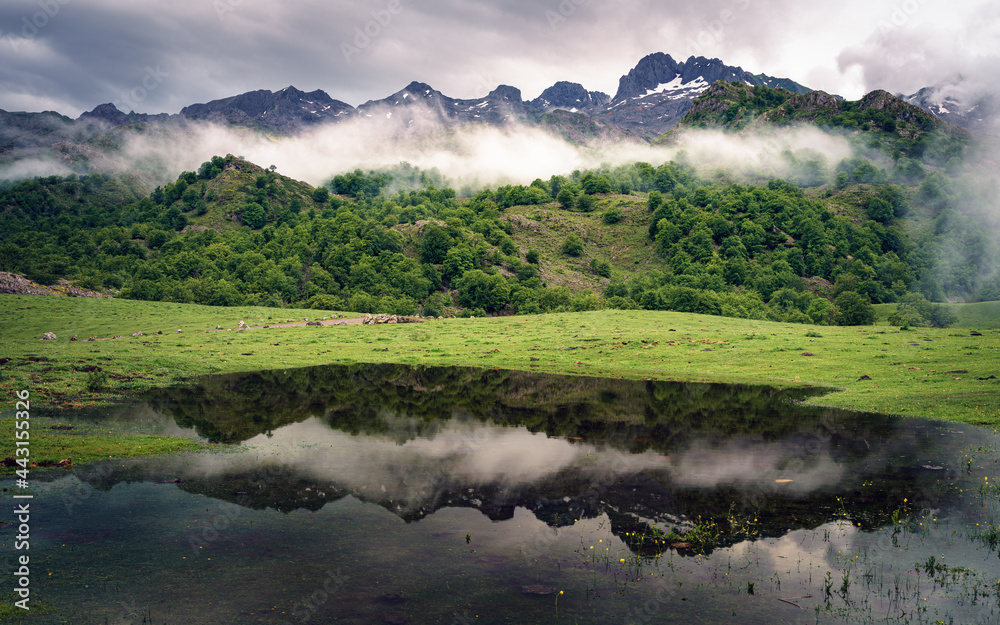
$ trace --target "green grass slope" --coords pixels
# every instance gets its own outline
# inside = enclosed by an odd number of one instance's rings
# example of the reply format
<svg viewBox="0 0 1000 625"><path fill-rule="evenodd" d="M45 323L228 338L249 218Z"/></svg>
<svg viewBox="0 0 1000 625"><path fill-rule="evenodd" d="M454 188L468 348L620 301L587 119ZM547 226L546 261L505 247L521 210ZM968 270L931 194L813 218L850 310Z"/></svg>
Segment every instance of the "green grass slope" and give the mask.
<svg viewBox="0 0 1000 625"><path fill-rule="evenodd" d="M668 312L608 311L478 319L441 319L422 324L275 328L241 331L215 331L215 326L235 327L239 320L256 323L329 313L258 308L240 309L130 301L0 295L0 395L12 403L15 391L28 388L38 408L76 407L153 387L166 386L193 375L355 362L383 362L436 366L468 366L635 379L742 382L783 386L821 386L840 391L811 401L856 410L930 417L977 424L1000 425L1000 330L986 330L978 337L964 329L924 329L905 331L883 327L819 327ZM96 392L86 389L90 368L108 372L106 385ZM122 338L91 342L69 342L70 333ZM57 333L56 341L39 340L46 330ZM130 336L141 329L143 337Z"/></svg>
<svg viewBox="0 0 1000 625"><path fill-rule="evenodd" d="M956 315L957 320L953 327L959 328L978 329L1000 329L1000 301L992 301L989 302L942 304L949 310ZM897 308L897 304L877 304L875 308L877 315L877 323L888 324L888 318Z"/></svg>

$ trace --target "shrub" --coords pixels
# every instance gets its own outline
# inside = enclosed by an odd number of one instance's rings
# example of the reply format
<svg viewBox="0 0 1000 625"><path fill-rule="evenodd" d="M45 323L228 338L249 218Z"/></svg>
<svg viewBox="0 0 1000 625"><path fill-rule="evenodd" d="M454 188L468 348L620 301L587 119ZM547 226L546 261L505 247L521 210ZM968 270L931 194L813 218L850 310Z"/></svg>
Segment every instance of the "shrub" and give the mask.
<svg viewBox="0 0 1000 625"><path fill-rule="evenodd" d="M611 265L606 261L596 259L592 259L590 263L590 268L595 274L609 279L611 275Z"/></svg>
<svg viewBox="0 0 1000 625"><path fill-rule="evenodd" d="M108 376L107 372L99 369L91 372L88 376L86 382L86 388L88 391L95 392L104 388L107 382Z"/></svg>
<svg viewBox="0 0 1000 625"><path fill-rule="evenodd" d="M584 247L584 242L577 234L570 234L562 245L561 248L562 253L572 256L577 257L583 253Z"/></svg>
<svg viewBox="0 0 1000 625"><path fill-rule="evenodd" d="M834 304L836 308L835 320L838 325L846 326L871 325L875 319L875 311L868 297L855 291L845 291L836 297Z"/></svg>
<svg viewBox="0 0 1000 625"><path fill-rule="evenodd" d="M313 309L334 311L335 310L344 310L344 301L339 297L335 295L325 294L318 294L311 297L308 301L308 308Z"/></svg>
<svg viewBox="0 0 1000 625"><path fill-rule="evenodd" d="M597 201L595 197L591 195L582 195L577 201L577 208L584 212L589 212L593 210L596 206Z"/></svg>

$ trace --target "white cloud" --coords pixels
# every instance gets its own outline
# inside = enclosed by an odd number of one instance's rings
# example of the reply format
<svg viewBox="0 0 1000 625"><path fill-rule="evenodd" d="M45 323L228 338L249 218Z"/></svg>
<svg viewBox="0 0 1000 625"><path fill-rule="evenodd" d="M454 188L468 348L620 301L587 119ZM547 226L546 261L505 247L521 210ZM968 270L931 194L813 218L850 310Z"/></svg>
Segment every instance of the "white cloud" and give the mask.
<svg viewBox="0 0 1000 625"><path fill-rule="evenodd" d="M99 0L67 4L30 38L30 44L51 51L50 63L37 64L29 53L15 51L9 36L20 36L16 26L40 9L36 0L9 0L0 7L0 24L8 25L0 37L0 81L20 86L0 95L0 108L30 107L32 98L60 103L65 113L74 114L112 100L141 81L147 66L161 65L172 76L143 102L139 112L177 112L182 106L261 88L276 89L292 84L307 91L320 88L353 105L390 94L413 80L423 81L454 97L472 97L482 90L481 77L516 86L530 99L558 80L578 81L590 89L614 93L619 79L644 55L661 50L683 61L690 54L717 57L748 70L793 79L827 91L857 97L861 87L847 67L855 63L865 67L866 85L896 90L902 80L934 82L934 68L988 55L997 48L997 8L985 3L952 3L940 7L924 0L850 0L836 5L795 3L790 0L746 0L599 2L515 0L505 3L452 0L428 4L399 0L401 11L384 21L389 0L298 2L292 6L259 0L241 0L221 15L203 0L160 0L139 6L123 0ZM923 69L866 39L910 4L919 8L899 28L898 49L910 48L928 53L929 67ZM346 61L340 46L367 28L374 34L359 54ZM956 40L963 42L968 56L949 55Z"/></svg>

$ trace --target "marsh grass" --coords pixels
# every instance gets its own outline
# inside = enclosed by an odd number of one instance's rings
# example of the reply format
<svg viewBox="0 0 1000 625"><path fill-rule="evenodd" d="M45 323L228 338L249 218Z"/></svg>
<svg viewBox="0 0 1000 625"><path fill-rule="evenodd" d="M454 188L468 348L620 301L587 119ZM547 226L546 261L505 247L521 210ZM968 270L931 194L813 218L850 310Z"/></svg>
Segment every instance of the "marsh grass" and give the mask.
<svg viewBox="0 0 1000 625"><path fill-rule="evenodd" d="M30 462L40 465L53 464L68 458L75 465L84 464L111 459L121 459L151 455L158 455L203 450L210 447L192 439L144 434L124 430L119 426L103 426L77 423L71 427L57 419L35 416L30 418ZM15 418L1 418L0 423L0 437L9 441L14 440ZM0 467L0 475L11 475L18 467ZM61 471L64 469L38 467L30 471ZM53 429L53 425L59 428L73 427L71 429Z"/></svg>
<svg viewBox="0 0 1000 625"><path fill-rule="evenodd" d="M0 393L12 398L13 391L28 388L42 405L63 409L111 401L154 387L167 387L196 375L361 362L388 362L438 366L469 366L634 379L749 383L788 387L817 386L837 391L807 402L856 410L936 418L978 424L1000 424L1000 330L984 330L981 337L955 329L920 329L909 332L883 327L818 327L680 313L644 311L607 311L474 319L438 319L418 326L406 325L298 327L216 332L215 326L235 327L241 319L249 325L267 325L268 319L293 320L330 316L330 311L253 308L224 308L152 302L0 295L0 354L10 360L1 365ZM86 388L89 367L108 372L107 384L96 392ZM57 333L57 341L40 341L47 330ZM88 342L87 336L126 338ZM82 340L69 342L74 333Z"/></svg>

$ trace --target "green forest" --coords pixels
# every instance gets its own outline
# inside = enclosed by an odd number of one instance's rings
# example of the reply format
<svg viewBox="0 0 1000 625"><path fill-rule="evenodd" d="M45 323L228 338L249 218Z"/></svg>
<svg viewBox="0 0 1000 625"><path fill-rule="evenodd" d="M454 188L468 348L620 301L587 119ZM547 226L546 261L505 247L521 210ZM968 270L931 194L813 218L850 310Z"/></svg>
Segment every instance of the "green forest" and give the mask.
<svg viewBox="0 0 1000 625"><path fill-rule="evenodd" d="M65 278L81 288L114 292L116 297L225 306L260 305L433 316L533 314L606 308L664 310L826 325L872 324L875 304L899 303L891 324L946 326L955 319L939 302L1000 300L997 244L982 225L990 191L975 183L963 163L968 141L939 129L922 115L903 110L895 123L863 102L836 104L818 123L836 126L864 125L868 132L852 138L855 155L831 166L816 152L784 153L788 177L755 179L695 170L683 156L659 165L641 162L537 179L532 184L456 190L438 170L422 171L405 163L387 170L342 172L317 189L232 155L217 156L145 196L124 179L104 174L43 177L0 186L0 268L46 285ZM760 88L751 91L726 84L713 89L698 101L683 126L729 123L733 132L760 115L803 115L812 110L809 98ZM532 245L518 225L529 221L536 230L550 228L544 218L531 223L524 210L556 211L574 230L559 232L557 245ZM610 228L631 246L652 252L646 264L612 253L589 236L597 228ZM586 285L567 276L586 274Z"/></svg>

